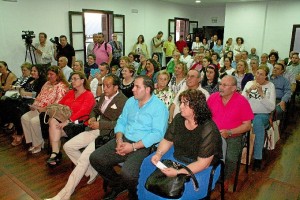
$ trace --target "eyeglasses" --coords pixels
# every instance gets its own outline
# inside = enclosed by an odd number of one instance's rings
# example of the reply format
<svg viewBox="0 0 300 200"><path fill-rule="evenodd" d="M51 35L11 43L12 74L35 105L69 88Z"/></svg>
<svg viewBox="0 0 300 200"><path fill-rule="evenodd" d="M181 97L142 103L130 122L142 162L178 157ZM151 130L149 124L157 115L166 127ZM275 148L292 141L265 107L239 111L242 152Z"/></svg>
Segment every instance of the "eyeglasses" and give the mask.
<svg viewBox="0 0 300 200"><path fill-rule="evenodd" d="M225 84L221 84L218 86L227 87L233 86L235 85Z"/></svg>

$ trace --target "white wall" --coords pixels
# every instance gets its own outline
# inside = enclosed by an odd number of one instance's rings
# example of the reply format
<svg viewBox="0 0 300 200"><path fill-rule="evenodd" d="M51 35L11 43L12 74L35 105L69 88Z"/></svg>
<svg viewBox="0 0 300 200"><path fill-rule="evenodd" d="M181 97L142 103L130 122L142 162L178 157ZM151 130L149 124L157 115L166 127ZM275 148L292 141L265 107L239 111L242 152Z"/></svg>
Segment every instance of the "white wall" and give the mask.
<svg viewBox="0 0 300 200"><path fill-rule="evenodd" d="M149 47L152 36L156 35L158 31L163 31L165 40L167 38L168 28L168 20L177 17L189 18L191 20L200 21L199 25L223 26L225 8L218 8L213 11L213 8L208 9L198 8L185 6L152 0L74 0L18 0L18 2L6 2L0 1L0 24L1 28L0 33L0 60L5 60L13 71L20 76L19 66L23 63L25 55L25 49L24 42L21 38L21 30L33 30L37 35L40 31L48 34L48 39L64 34L69 36L69 28L68 11L82 11L82 9L109 10L117 14L121 14L125 15L125 21L126 33L125 37L126 49L125 54L129 53L139 34L143 34ZM218 17L218 24L211 24L211 17ZM131 9L137 9L139 13L131 13Z"/></svg>
<svg viewBox="0 0 300 200"><path fill-rule="evenodd" d="M224 36L225 39L230 37L235 38L239 36L244 37L246 49L250 51L251 47L256 47L258 55L264 53L268 53L273 49L278 50L280 58L287 58L290 48L292 29L294 24L300 24L299 20L300 16L299 7L300 9L300 2L285 0L287 1L275 1L255 3L227 3L225 14L226 14Z"/></svg>

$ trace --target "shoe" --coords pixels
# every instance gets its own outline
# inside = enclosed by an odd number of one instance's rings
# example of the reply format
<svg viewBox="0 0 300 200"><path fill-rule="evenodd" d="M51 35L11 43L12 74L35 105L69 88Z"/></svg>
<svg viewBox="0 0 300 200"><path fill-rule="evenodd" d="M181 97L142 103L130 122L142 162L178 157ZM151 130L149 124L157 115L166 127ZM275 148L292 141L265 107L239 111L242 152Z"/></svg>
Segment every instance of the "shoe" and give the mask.
<svg viewBox="0 0 300 200"><path fill-rule="evenodd" d="M118 192L119 191L113 190L112 189L109 193L105 193L107 194L103 197L103 200L115 200L118 195L120 195L120 194L125 192L127 190L122 190Z"/></svg>
<svg viewBox="0 0 300 200"><path fill-rule="evenodd" d="M61 152L57 153L55 152L53 152L51 153L56 155L54 157L50 157L47 161L47 164L50 166L55 166L59 164L61 160L62 156Z"/></svg>
<svg viewBox="0 0 300 200"><path fill-rule="evenodd" d="M87 184L92 184L96 179L98 175L97 173L96 175L94 175L90 176L89 181L88 179Z"/></svg>
<svg viewBox="0 0 300 200"><path fill-rule="evenodd" d="M10 125L12 124L9 124L5 126L4 131L7 135L8 134L15 132L15 128L14 124Z"/></svg>
<svg viewBox="0 0 300 200"><path fill-rule="evenodd" d="M27 150L30 152L34 150L35 148L36 147L32 146Z"/></svg>
<svg viewBox="0 0 300 200"><path fill-rule="evenodd" d="M262 160L260 159L254 159L253 166L253 171L260 171L261 169Z"/></svg>
<svg viewBox="0 0 300 200"><path fill-rule="evenodd" d="M41 149L43 148L39 147L34 147L34 149L30 152L33 154L35 154L41 152Z"/></svg>
<svg viewBox="0 0 300 200"><path fill-rule="evenodd" d="M16 135L12 143L10 143L14 146L17 146L21 144L22 144L23 138L25 136L21 135L22 136Z"/></svg>

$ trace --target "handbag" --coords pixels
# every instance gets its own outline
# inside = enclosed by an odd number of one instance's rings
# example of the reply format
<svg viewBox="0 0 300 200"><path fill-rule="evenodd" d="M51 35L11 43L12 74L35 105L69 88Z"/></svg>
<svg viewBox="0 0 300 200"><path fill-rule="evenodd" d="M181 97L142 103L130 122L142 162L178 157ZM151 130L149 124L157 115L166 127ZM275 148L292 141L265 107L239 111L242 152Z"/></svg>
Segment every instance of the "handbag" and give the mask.
<svg viewBox="0 0 300 200"><path fill-rule="evenodd" d="M46 109L45 116L47 115L50 117L48 118L54 118L61 122L64 122L69 119L72 113L71 109L67 106L61 104L55 103L52 104L47 106ZM49 124L47 123L45 118L44 116L44 123L47 124Z"/></svg>
<svg viewBox="0 0 300 200"><path fill-rule="evenodd" d="M68 139L70 139L79 134L80 133L85 131L86 125L84 123L89 120L88 119L86 120L79 120L87 116L88 116L90 115L85 115L83 116L78 118L78 123L70 122L65 126L63 128L64 131L68 137Z"/></svg>
<svg viewBox="0 0 300 200"><path fill-rule="evenodd" d="M249 154L248 165L250 165L252 156L253 154L254 146L255 134L253 133L253 129L251 129L250 133L249 137L250 135L250 143ZM242 151L241 163L246 165L247 150L247 146L245 146Z"/></svg>
<svg viewBox="0 0 300 200"><path fill-rule="evenodd" d="M267 132L267 139L265 141L264 147L268 148L266 149L269 150L274 150L275 148L275 146L277 142L280 138L279 132L279 128L278 127L280 122L278 119L277 121L273 121L271 126Z"/></svg>
<svg viewBox="0 0 300 200"><path fill-rule="evenodd" d="M109 141L115 137L114 130L113 128L112 130L110 130L109 134L102 135L98 136L95 140L95 149L96 149L107 143Z"/></svg>
<svg viewBox="0 0 300 200"><path fill-rule="evenodd" d="M199 186L195 176L191 170L187 167L181 164L171 160L167 160L162 160L161 162L168 167L172 167L178 170L183 168L187 170L189 174L188 175L184 174L178 174L177 176L173 177L167 177L161 170L157 168L147 179L145 184L145 188L149 191L155 194L164 198L175 199L176 199L180 198L183 194L185 187L185 182L187 182L192 178L194 186L194 190L198 192Z"/></svg>

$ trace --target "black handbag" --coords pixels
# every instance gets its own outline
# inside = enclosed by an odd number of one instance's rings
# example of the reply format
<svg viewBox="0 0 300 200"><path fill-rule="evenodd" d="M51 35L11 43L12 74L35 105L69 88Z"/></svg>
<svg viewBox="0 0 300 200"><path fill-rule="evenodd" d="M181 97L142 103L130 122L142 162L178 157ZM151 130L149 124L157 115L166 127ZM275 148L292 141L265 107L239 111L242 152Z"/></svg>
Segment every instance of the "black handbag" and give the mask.
<svg viewBox="0 0 300 200"><path fill-rule="evenodd" d="M87 116L89 115L84 115L86 116L83 116L78 119L78 123L75 124L74 122L70 122L65 126L63 128L64 131L68 137L68 139L70 139L74 137L82 132L84 132L86 127L86 125L84 123L88 120L79 120Z"/></svg>
<svg viewBox="0 0 300 200"><path fill-rule="evenodd" d="M162 173L160 169L157 168L148 178L145 184L145 188L149 191L155 194L164 198L175 199L176 199L180 198L183 194L185 187L185 182L187 182L192 178L194 186L196 192L199 188L198 181L197 181L195 176L191 170L187 167L181 164L174 161L168 160L162 160L161 162L168 167L172 167L178 170L183 168L187 170L189 174L190 175L182 174L178 174L177 176L173 177L168 177L164 174Z"/></svg>
<svg viewBox="0 0 300 200"><path fill-rule="evenodd" d="M107 143L109 141L115 137L114 130L113 128L112 130L110 130L109 134L103 135L98 136L95 140L95 149L96 149Z"/></svg>

